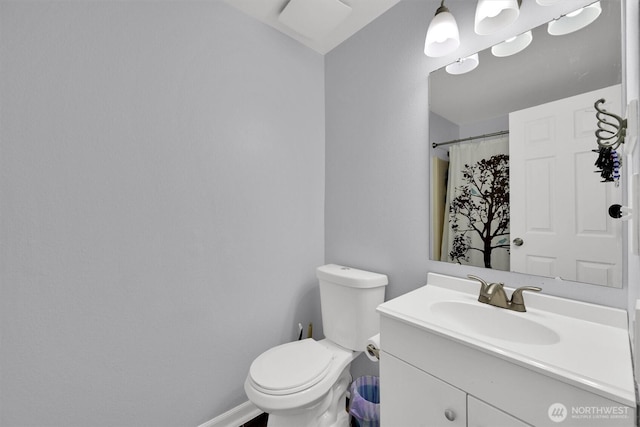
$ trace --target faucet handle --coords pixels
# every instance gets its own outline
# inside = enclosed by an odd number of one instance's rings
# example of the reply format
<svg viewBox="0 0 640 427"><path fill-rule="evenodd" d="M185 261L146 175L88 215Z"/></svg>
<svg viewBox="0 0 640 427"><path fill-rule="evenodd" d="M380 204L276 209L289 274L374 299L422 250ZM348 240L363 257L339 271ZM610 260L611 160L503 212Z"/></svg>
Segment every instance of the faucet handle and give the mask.
<svg viewBox="0 0 640 427"><path fill-rule="evenodd" d="M476 281L480 282L481 286L479 292L478 301L484 303L488 303L489 299L486 293L489 287L488 283L483 279L479 277L474 275L468 274L467 277Z"/></svg>
<svg viewBox="0 0 640 427"><path fill-rule="evenodd" d="M521 312L526 312L526 307L525 307L523 295L522 296L523 291L532 291L539 292L543 289L539 287L528 286L524 286L516 289L513 293L511 298L510 309Z"/></svg>
<svg viewBox="0 0 640 427"><path fill-rule="evenodd" d="M484 292L488 287L489 286L487 282L483 279L479 277L474 275L468 274L467 277L469 278L477 281L480 282L481 286L481 291Z"/></svg>

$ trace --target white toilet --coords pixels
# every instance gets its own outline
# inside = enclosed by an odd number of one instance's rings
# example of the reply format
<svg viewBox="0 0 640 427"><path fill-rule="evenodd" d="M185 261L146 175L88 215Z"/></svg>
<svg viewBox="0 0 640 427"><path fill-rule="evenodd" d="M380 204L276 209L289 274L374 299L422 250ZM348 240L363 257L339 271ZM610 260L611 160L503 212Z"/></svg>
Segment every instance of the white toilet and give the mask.
<svg viewBox="0 0 640 427"><path fill-rule="evenodd" d="M249 400L263 411L269 413L268 427L349 427L348 414L345 409L347 389L351 381L349 370L351 362L366 348L368 338L379 332L379 321L376 307L384 301L385 287L388 282L387 276L332 264L318 267L317 276L319 280L323 329L326 338L320 341L309 339L291 342L269 349L255 359L251 366L244 387Z"/></svg>

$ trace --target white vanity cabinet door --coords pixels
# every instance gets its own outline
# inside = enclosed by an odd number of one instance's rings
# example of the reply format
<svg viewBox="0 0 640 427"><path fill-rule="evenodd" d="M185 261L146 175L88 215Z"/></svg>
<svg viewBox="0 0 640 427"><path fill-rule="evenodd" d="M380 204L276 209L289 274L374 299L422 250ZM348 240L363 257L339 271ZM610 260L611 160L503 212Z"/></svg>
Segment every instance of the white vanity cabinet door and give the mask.
<svg viewBox="0 0 640 427"><path fill-rule="evenodd" d="M380 364L381 392L380 400L381 404L381 425L387 427L407 426L416 427L467 427L466 404L466 393L382 351Z"/></svg>
<svg viewBox="0 0 640 427"><path fill-rule="evenodd" d="M531 426L492 406L468 394L467 408L468 412L468 427L531 427Z"/></svg>

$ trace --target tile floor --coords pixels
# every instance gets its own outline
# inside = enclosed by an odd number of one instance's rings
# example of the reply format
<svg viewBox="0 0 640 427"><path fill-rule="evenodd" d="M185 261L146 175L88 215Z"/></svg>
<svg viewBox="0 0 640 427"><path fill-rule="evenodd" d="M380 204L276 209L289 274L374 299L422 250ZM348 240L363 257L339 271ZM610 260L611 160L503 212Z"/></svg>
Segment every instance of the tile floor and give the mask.
<svg viewBox="0 0 640 427"><path fill-rule="evenodd" d="M268 414L264 413L239 427L265 427L267 426Z"/></svg>

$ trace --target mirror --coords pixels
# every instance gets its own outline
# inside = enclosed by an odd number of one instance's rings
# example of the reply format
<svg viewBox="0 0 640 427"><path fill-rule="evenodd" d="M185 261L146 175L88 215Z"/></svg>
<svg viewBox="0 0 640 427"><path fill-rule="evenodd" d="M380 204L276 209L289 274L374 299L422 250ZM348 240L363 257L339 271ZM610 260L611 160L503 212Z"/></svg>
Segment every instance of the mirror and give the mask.
<svg viewBox="0 0 640 427"><path fill-rule="evenodd" d="M471 139L431 148L432 192L432 259L511 271L613 287L622 287L622 222L611 218L600 208L615 203L623 204L621 189L612 182L601 183L594 164L599 155L590 151L596 148L594 99L587 98L589 105L582 109L564 110L563 101L609 87L606 108L615 113L621 113L622 50L621 43L621 1L600 1L602 11L597 20L583 29L561 36L548 35L546 24L532 30L533 40L527 48L513 56L497 57L488 49L479 53L479 66L470 72L458 75L448 74L443 67L429 75L430 119L430 143L440 144L462 139ZM488 147L490 139L502 139L507 146L508 160L487 154L492 163L484 165L485 174L492 167L490 175L495 182L493 197L507 205L507 210L495 209L491 214L502 219L502 224L494 218L494 236L490 242L471 242L470 233L459 235L455 243L440 245L451 226L459 230L476 228L469 218L460 219L461 199L457 199L457 213L452 213L452 204L446 201L449 161L449 151L478 150L482 142ZM540 135L556 125L538 126L545 115L554 115L557 123L588 136L590 149L570 154L582 162L569 168L566 159L558 157L555 169L552 162L540 163L534 168L520 158L522 129ZM545 249L531 252L519 261L517 255L534 247L535 235L527 234L532 226L540 236L552 229L572 230L575 235L606 235L610 242L606 252L601 245L597 254L585 255L581 250L585 244L565 237ZM572 185L562 203L545 200L544 189L560 184ZM538 117L524 123L519 115L523 111L537 111ZM563 223L552 227L544 222L552 216L565 218ZM570 169L566 174L581 177L570 179L558 174L558 170ZM467 199L473 197L473 192L485 191L467 186ZM545 153L557 153L553 145L547 147ZM458 169L476 165L462 162ZM510 224L505 230L499 230L505 221ZM595 183L588 190L583 182ZM519 231L521 223L525 223L525 231ZM517 236L509 231L519 229Z"/></svg>

